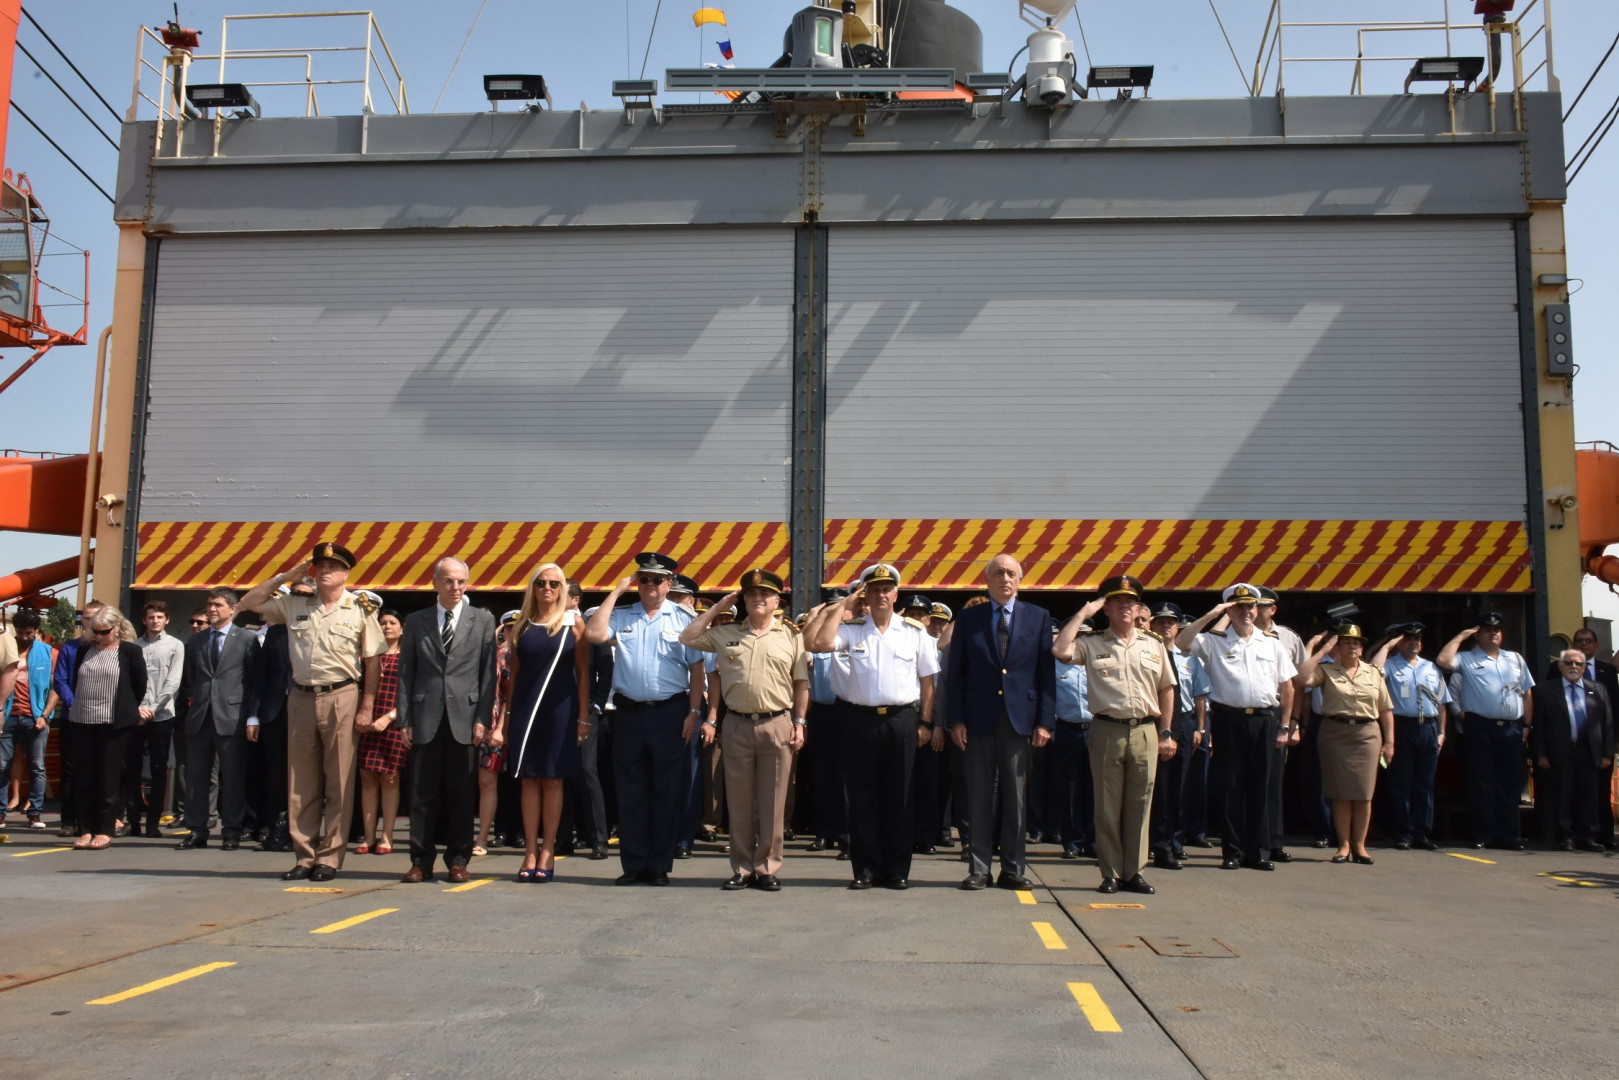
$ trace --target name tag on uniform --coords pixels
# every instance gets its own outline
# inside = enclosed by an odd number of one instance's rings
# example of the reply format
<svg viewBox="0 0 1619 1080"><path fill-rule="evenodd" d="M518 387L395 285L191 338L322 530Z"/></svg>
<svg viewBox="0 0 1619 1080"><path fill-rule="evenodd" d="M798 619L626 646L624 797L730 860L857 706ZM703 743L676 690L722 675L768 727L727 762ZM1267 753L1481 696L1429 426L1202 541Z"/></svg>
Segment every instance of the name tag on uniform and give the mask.
<svg viewBox="0 0 1619 1080"><path fill-rule="evenodd" d="M628 636L634 633L636 628L633 626L625 626L619 633L620 637Z"/></svg>
<svg viewBox="0 0 1619 1080"><path fill-rule="evenodd" d="M301 622L303 621L307 621L309 618L308 614L301 614L296 617L295 621Z"/></svg>
<svg viewBox="0 0 1619 1080"><path fill-rule="evenodd" d="M661 632L662 639L667 642L677 642L679 636L677 632L666 630Z"/></svg>
<svg viewBox="0 0 1619 1080"><path fill-rule="evenodd" d="M864 654L867 650L866 644L863 642L851 645L850 652L855 653Z"/></svg>
<svg viewBox="0 0 1619 1080"><path fill-rule="evenodd" d="M1113 654L1100 652L1095 655L1094 659L1097 661L1111 659Z"/></svg>
<svg viewBox="0 0 1619 1080"><path fill-rule="evenodd" d="M1151 652L1143 652L1142 657L1143 661L1156 665L1159 661L1158 655Z"/></svg>
<svg viewBox="0 0 1619 1080"><path fill-rule="evenodd" d="M1225 655L1224 659L1230 661L1234 661L1238 658L1236 652L1232 651Z"/></svg>

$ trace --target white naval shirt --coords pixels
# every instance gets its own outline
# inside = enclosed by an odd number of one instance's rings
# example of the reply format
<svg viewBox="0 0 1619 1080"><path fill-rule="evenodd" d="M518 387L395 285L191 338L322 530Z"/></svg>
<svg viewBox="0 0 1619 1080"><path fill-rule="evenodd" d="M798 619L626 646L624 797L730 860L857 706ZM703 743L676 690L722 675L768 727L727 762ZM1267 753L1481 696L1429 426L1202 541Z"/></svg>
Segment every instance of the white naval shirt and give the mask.
<svg viewBox="0 0 1619 1080"><path fill-rule="evenodd" d="M1222 634L1199 633L1188 652L1202 662L1211 684L1210 700L1216 703L1239 708L1266 708L1278 705L1280 684L1293 678L1297 671L1282 640L1268 635L1256 627L1246 642L1230 627Z"/></svg>
<svg viewBox="0 0 1619 1080"><path fill-rule="evenodd" d="M920 679L938 674L940 670L936 643L926 631L895 614L885 632L880 632L869 617L842 624L835 641L829 675L834 693L843 700L863 706L905 705L920 701Z"/></svg>

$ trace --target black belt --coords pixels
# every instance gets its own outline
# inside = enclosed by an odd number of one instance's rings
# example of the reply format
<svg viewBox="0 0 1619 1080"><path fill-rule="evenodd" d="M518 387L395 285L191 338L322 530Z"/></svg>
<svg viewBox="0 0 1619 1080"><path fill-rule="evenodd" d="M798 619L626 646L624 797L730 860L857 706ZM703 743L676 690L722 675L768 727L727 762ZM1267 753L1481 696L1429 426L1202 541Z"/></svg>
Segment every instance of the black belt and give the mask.
<svg viewBox="0 0 1619 1080"><path fill-rule="evenodd" d="M1082 729L1088 729L1092 722L1088 720L1076 720L1058 717L1058 722Z"/></svg>
<svg viewBox="0 0 1619 1080"><path fill-rule="evenodd" d="M1340 716L1324 716L1324 719L1346 724L1359 725L1371 724L1376 722L1376 718L1359 718Z"/></svg>
<svg viewBox="0 0 1619 1080"><path fill-rule="evenodd" d="M619 708L630 706L644 708L652 708L668 704L682 698L690 697L687 692L680 692L665 698L653 701L641 701L615 695L615 705Z"/></svg>
<svg viewBox="0 0 1619 1080"><path fill-rule="evenodd" d="M773 712L761 713L746 713L734 711L727 711L726 719L739 719L753 721L758 721L772 719L786 714L789 710L784 709Z"/></svg>
<svg viewBox="0 0 1619 1080"><path fill-rule="evenodd" d="M1405 714L1395 714L1395 720L1404 720L1414 722L1420 725L1436 722L1437 717L1430 717Z"/></svg>
<svg viewBox="0 0 1619 1080"><path fill-rule="evenodd" d="M293 681L292 685L297 689L317 696L329 693L355 684L356 679L350 678L333 683L320 685L306 685Z"/></svg>
<svg viewBox="0 0 1619 1080"><path fill-rule="evenodd" d="M1469 721L1476 720L1483 723L1488 723L1500 728L1522 724L1521 719L1498 719L1483 716L1479 714L1465 713L1464 720Z"/></svg>
<svg viewBox="0 0 1619 1080"><path fill-rule="evenodd" d="M1133 727L1156 722L1159 718L1153 717L1119 718L1101 714L1093 714L1093 719Z"/></svg>
<svg viewBox="0 0 1619 1080"><path fill-rule="evenodd" d="M874 706L862 705L839 698L838 703L846 707L879 716L886 716L910 709L919 709L919 702Z"/></svg>
<svg viewBox="0 0 1619 1080"><path fill-rule="evenodd" d="M1244 707L1228 705L1218 702L1211 702L1213 708L1246 715L1257 715L1267 713L1279 707L1278 706L1252 707Z"/></svg>

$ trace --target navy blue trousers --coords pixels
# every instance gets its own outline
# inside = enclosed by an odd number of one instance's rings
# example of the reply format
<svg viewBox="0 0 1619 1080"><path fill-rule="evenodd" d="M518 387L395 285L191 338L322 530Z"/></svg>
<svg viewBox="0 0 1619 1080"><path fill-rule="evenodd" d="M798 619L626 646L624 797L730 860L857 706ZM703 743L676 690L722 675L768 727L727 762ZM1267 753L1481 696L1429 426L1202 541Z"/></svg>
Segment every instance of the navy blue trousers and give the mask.
<svg viewBox="0 0 1619 1080"><path fill-rule="evenodd" d="M648 707L620 700L613 719L613 756L618 804L621 865L625 872L669 873L672 869L689 768L689 748L681 738L681 727L689 707L687 695Z"/></svg>
<svg viewBox="0 0 1619 1080"><path fill-rule="evenodd" d="M1439 756L1437 719L1423 723L1411 716L1395 716L1395 754L1387 769L1388 810L1390 829L1396 842L1420 842L1431 839L1433 826L1435 778Z"/></svg>
<svg viewBox="0 0 1619 1080"><path fill-rule="evenodd" d="M1474 843L1515 843L1520 839L1519 802L1525 779L1526 758L1522 722L1518 720L1502 722L1469 713L1464 716L1464 757L1470 827Z"/></svg>
<svg viewBox="0 0 1619 1080"><path fill-rule="evenodd" d="M1047 823L1047 827L1058 829L1064 848L1093 845L1095 841L1093 777L1089 763L1089 725L1059 720L1055 725L1050 749L1051 761L1050 783L1056 806Z"/></svg>

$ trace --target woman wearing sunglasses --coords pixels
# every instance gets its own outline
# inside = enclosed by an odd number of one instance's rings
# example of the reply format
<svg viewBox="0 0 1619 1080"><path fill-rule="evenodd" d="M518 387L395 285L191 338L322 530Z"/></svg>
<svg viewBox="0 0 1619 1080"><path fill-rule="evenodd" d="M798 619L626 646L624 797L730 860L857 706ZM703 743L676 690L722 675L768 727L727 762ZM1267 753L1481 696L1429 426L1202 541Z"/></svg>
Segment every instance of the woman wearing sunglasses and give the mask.
<svg viewBox="0 0 1619 1080"><path fill-rule="evenodd" d="M501 716L491 742L506 746L511 774L521 780L521 802L526 852L517 880L528 882L549 882L554 875L555 840L561 815L564 778L578 776L581 762L579 747L589 733L588 696L580 691L587 683L589 647L578 631L575 614L568 609L567 577L557 563L545 563L533 573L518 616L509 629L510 698L498 705Z"/></svg>
<svg viewBox="0 0 1619 1080"><path fill-rule="evenodd" d="M133 641L133 628L118 610L109 606L101 608L90 617L89 646L79 649L72 673L73 701L65 731L67 748L73 765L75 814L81 834L74 849L102 850L110 846L120 792L126 745L140 718L140 706L147 688L147 671L143 653ZM127 639L122 628L129 627Z"/></svg>

